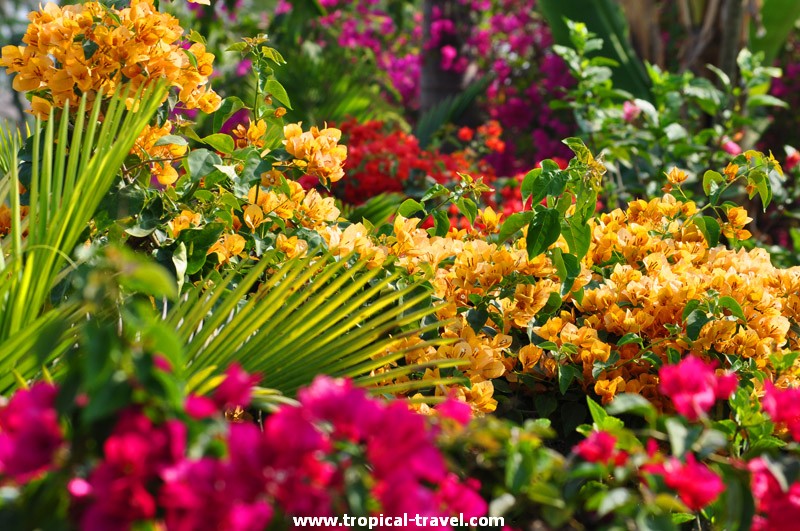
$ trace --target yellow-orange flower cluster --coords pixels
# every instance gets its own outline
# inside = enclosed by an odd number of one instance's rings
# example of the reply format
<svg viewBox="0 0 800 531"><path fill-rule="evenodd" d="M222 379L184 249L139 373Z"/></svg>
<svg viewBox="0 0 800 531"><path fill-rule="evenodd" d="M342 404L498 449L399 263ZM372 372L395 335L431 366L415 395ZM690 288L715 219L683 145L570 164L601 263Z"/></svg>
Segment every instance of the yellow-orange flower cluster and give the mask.
<svg viewBox="0 0 800 531"><path fill-rule="evenodd" d="M199 108L205 112L212 112L220 106L220 97L207 86L214 56L206 51L204 44L194 43L186 51L181 44L183 30L175 17L158 11L151 0L132 0L130 6L122 9L108 8L97 2L89 2L61 7L51 2L30 15L30 23L23 38L24 46L3 46L0 64L10 74L14 74L13 87L20 92L33 91L32 106L34 113L46 117L52 105L61 109L68 100L73 107L85 92L91 101L101 89L107 96L126 83L134 90L153 80L163 79L179 90L179 99L187 109ZM131 107L135 103L131 96L128 103Z"/></svg>
<svg viewBox="0 0 800 531"><path fill-rule="evenodd" d="M338 144L341 137L341 130L333 128L325 128L321 130L313 126L309 131L303 132L301 124L288 124L284 127L285 147L288 153L295 159L294 164L302 169L309 175L317 177L325 186L330 182L336 182L344 176L343 166L347 155L347 146Z"/></svg>
<svg viewBox="0 0 800 531"><path fill-rule="evenodd" d="M265 143L263 138L266 132L266 124L263 119L256 122L250 121L249 125L246 129L243 124L239 124L232 132L233 138L234 136L236 148L241 149L251 145L258 148L263 148Z"/></svg>
<svg viewBox="0 0 800 531"><path fill-rule="evenodd" d="M800 319L800 267L784 270L773 267L765 250L733 251L720 246L709 248L701 232L687 219L698 212L695 204L667 195L650 201L634 200L625 211L619 209L590 222L593 237L579 275L561 311L531 331L556 346L544 349L532 344L513 345L511 336L524 337L533 320L562 287L554 266L544 255L528 260L524 237L509 247L486 242L484 232L452 230L446 237L432 237L418 226L420 220L395 217L393 235L379 240L379 248L410 272L432 272L435 295L447 303L439 318L455 318L457 323L445 329L441 335L455 340L454 344L408 350L407 364L443 359L461 359L467 363L461 370L472 384L455 391L479 413L494 411L493 379L503 376L514 385L524 379L542 382L533 388L551 391L563 363L579 367L579 383L587 392L594 391L605 403L621 392L637 393L659 403L657 370L642 354L646 348L666 363L668 349L705 356L711 348L731 356L754 360L759 369L770 372L770 355L799 348L800 342L789 326ZM709 296L732 297L741 307L747 322L738 322L734 316L717 315L701 328L695 341L688 338L683 313L689 301L705 301ZM472 329L463 310L472 307L474 300L489 298L489 316L479 333ZM723 230L741 231L749 220L743 209L730 208ZM616 347L616 342L627 334L637 334L642 340ZM438 378L440 372L429 369L422 378ZM562 237L554 245L566 253L567 245ZM443 395L454 390L437 389L437 394ZM613 351L618 352L618 361L611 360ZM404 340L401 348L414 347Z"/></svg>
<svg viewBox="0 0 800 531"><path fill-rule="evenodd" d="M171 143L157 145L160 139L170 134L174 125L168 120L162 127L146 126L137 139L131 152L142 160L149 161L151 173L163 185L173 184L178 178L178 173L172 164L175 159L185 156L187 149L186 145Z"/></svg>

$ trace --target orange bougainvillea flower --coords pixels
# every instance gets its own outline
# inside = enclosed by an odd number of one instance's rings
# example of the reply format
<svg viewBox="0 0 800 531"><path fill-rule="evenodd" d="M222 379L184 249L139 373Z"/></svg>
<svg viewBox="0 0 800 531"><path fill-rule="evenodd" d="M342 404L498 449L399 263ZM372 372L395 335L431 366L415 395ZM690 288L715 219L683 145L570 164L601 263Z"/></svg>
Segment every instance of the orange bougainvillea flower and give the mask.
<svg viewBox="0 0 800 531"><path fill-rule="evenodd" d="M209 86L214 55L207 52L203 43L194 43L186 52L181 45L183 31L177 18L157 10L151 0L131 0L130 6L120 9L107 7L95 1L60 7L51 2L29 15L30 23L23 38L24 46L4 46L0 58L0 66L5 67L8 74L14 74L13 88L22 92L37 90L32 112L44 118L48 115L50 107L63 108L66 102L74 109L84 92L92 102L101 89L107 97L124 84L134 91L154 80L164 80L178 90L178 98L186 109L198 108L211 113L219 107L221 99ZM129 108L135 105L135 97L127 99Z"/></svg>
<svg viewBox="0 0 800 531"><path fill-rule="evenodd" d="M314 126L308 131L304 133L300 124L296 124L287 124L284 128L284 144L288 153L294 157L296 165L304 169L307 174L317 177L323 185L340 180L344 175L343 167L347 154L347 147L338 143L341 138L341 130L334 128L325 128L321 130Z"/></svg>
<svg viewBox="0 0 800 531"><path fill-rule="evenodd" d="M261 149L265 144L263 138L266 133L266 124L264 120L258 120L256 123L250 121L249 126L245 129L244 124L239 124L232 132L235 139L236 148L241 149L251 145Z"/></svg>

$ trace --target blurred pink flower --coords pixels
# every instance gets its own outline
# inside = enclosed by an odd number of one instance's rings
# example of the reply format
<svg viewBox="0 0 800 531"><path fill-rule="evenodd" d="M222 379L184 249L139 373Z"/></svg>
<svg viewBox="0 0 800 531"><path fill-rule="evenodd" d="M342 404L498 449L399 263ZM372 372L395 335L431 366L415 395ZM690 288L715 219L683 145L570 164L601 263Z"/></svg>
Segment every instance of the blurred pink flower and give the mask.
<svg viewBox="0 0 800 531"><path fill-rule="evenodd" d="M723 140L722 148L729 154L735 156L741 154L742 150L741 146L726 136Z"/></svg>
<svg viewBox="0 0 800 531"><path fill-rule="evenodd" d="M765 381L764 385L765 389L765 393L761 403L764 411L768 413L774 422L784 424L789 430L792 436L795 441L800 441L800 389L796 389L792 388L784 390L779 390L769 381Z"/></svg>
<svg viewBox="0 0 800 531"><path fill-rule="evenodd" d="M251 375L242 369L238 363L233 363L227 368L225 380L217 387L214 393L213 398L220 409L238 406L245 407L250 406L252 387L256 385L261 379L259 375Z"/></svg>
<svg viewBox="0 0 800 531"><path fill-rule="evenodd" d="M29 389L17 391L8 403L0 409L0 477L8 476L18 483L25 483L35 476L51 467L56 453L64 444L63 435L55 408L55 402L58 391L53 385L38 382Z"/></svg>
<svg viewBox="0 0 800 531"><path fill-rule="evenodd" d="M707 363L696 356L690 355L677 364L662 367L659 374L661 380L660 391L665 395L671 398L677 411L691 421L695 421L706 414L718 399L728 399L738 386L738 379L736 375L731 373L716 375L716 363Z"/></svg>
<svg viewBox="0 0 800 531"><path fill-rule="evenodd" d="M585 460L594 463L607 463L613 460L615 453L615 448L617 441L614 436L604 431L593 431L587 438L576 445L575 452Z"/></svg>
<svg viewBox="0 0 800 531"><path fill-rule="evenodd" d="M704 464L697 462L693 454L687 454L685 464L673 457L662 464L647 466L646 471L650 473L662 475L667 486L677 492L681 500L694 512L702 509L714 501L725 490L725 486L721 478Z"/></svg>
<svg viewBox="0 0 800 531"><path fill-rule="evenodd" d="M629 123L634 121L641 113L641 109L635 102L629 101L625 101L623 104L623 119Z"/></svg>

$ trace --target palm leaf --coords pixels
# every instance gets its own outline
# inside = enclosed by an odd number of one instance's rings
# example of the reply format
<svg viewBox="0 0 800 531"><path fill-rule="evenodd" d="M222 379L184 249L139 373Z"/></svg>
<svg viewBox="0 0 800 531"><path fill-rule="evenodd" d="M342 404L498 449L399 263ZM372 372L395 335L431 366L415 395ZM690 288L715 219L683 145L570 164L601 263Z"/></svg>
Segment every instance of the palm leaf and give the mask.
<svg viewBox="0 0 800 531"><path fill-rule="evenodd" d="M402 194L388 193L390 194L380 194L370 198L364 203L358 206L342 205L342 216L351 222L356 223L366 221L376 227L380 226L387 222L395 213L405 198Z"/></svg>
<svg viewBox="0 0 800 531"><path fill-rule="evenodd" d="M1 243L0 255L8 255L8 260L0 259L0 330L0 389L14 384L8 378L14 367L26 379L40 369L42 360L33 363L25 357L34 348L37 335L31 332L46 327L52 318L69 316L75 309L49 310L50 293L60 275L68 264L79 239L102 199L118 177L121 166L139 134L152 117L163 99L165 88L161 85L138 91L135 97L139 104L137 111L126 112L126 94L117 94L107 100L98 97L89 111L85 95L73 117L75 126L70 132L68 107L58 121L52 112L45 128L38 120L32 144L30 193L27 218L22 220L18 151L20 135L4 132L2 154L6 158L9 170L0 181L0 203L9 194L12 212L12 231ZM47 359L52 359L62 352L58 347L70 344L56 341ZM101 107L104 116L100 122Z"/></svg>
<svg viewBox="0 0 800 531"><path fill-rule="evenodd" d="M800 17L800 3L795 0L763 0L761 8L761 24L751 24L751 48L754 53L764 52L765 56L764 64L770 64L778 56L792 31L796 30L796 25Z"/></svg>
<svg viewBox="0 0 800 531"><path fill-rule="evenodd" d="M585 23L588 29L603 40L603 49L596 54L614 59L620 65L613 69L614 86L627 90L637 97L644 99L650 99L650 81L645 68L635 51L630 41L628 23L619 5L613 0L541 0L538 5L550 28L556 43L565 46L572 47L569 30L564 19Z"/></svg>
<svg viewBox="0 0 800 531"><path fill-rule="evenodd" d="M238 273L233 271L217 287L193 289L184 301L170 312L168 320L187 343L187 377L193 390L213 388L216 369L237 361L248 371L260 373L264 377L263 384L289 395L319 374L354 378L365 375L400 358L406 351L394 347L399 339L438 329L443 323L435 321L425 326L418 326L420 321L433 315L439 308L425 304L430 295L418 282L401 289L391 289L399 274L385 275L385 270L379 268L368 270L364 261L311 257L292 259L279 266L260 287L240 304L268 267L268 259L263 259L248 272L233 289L224 292ZM438 338L423 343L416 348L445 343L449 340ZM382 378L365 381L365 386L401 374L391 372ZM426 381L426 386L449 381ZM405 387L411 389L416 385L410 381Z"/></svg>

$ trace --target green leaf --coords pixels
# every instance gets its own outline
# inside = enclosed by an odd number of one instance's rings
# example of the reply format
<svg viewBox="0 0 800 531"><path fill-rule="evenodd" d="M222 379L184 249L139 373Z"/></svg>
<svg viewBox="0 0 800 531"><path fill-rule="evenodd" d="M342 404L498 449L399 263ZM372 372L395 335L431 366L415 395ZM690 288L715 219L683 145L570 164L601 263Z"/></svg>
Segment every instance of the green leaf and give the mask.
<svg viewBox="0 0 800 531"><path fill-rule="evenodd" d="M460 198L456 203L459 210L469 221L471 225L474 224L478 211L476 203L472 199L466 198Z"/></svg>
<svg viewBox="0 0 800 531"><path fill-rule="evenodd" d="M690 314L696 309L700 306L701 302L696 299L692 299L687 302L682 313L681 321L685 322Z"/></svg>
<svg viewBox="0 0 800 531"><path fill-rule="evenodd" d="M561 233L564 237L569 247L571 253L575 255L578 259L582 259L588 252L591 242L591 230L588 224L583 222L573 215L571 218L561 219Z"/></svg>
<svg viewBox="0 0 800 531"><path fill-rule="evenodd" d="M774 96L767 94L756 94L750 96L747 100L747 107L757 107L768 106L784 108L788 108L788 104L784 101Z"/></svg>
<svg viewBox="0 0 800 531"><path fill-rule="evenodd" d="M204 36L195 30L191 30L187 38L191 42L200 43L204 45L204 46L208 44Z"/></svg>
<svg viewBox="0 0 800 531"><path fill-rule="evenodd" d="M733 298L729 296L724 296L719 298L718 303L722 307L728 309L731 313L734 316L746 323L746 318L741 307L737 301Z"/></svg>
<svg viewBox="0 0 800 531"><path fill-rule="evenodd" d="M436 236L443 237L447 235L451 228L450 219L446 211L441 210L437 210L433 212L434 222L434 235Z"/></svg>
<svg viewBox="0 0 800 531"><path fill-rule="evenodd" d="M657 414L653 405L644 397L640 395L631 393L625 393L617 395L607 407L606 410L610 415L633 414L645 417L649 421L653 420Z"/></svg>
<svg viewBox="0 0 800 531"><path fill-rule="evenodd" d="M552 395L544 393L539 393L534 396L534 404L537 414L541 418L548 418L558 407L558 400Z"/></svg>
<svg viewBox="0 0 800 531"><path fill-rule="evenodd" d="M755 513L755 505L750 482L750 474L738 472L734 470L725 468L723 472L723 481L726 487L722 495L721 511L717 512L720 519L719 523L721 528L732 531L743 531L751 529L752 520Z"/></svg>
<svg viewBox="0 0 800 531"><path fill-rule="evenodd" d="M748 176L748 183L755 186L755 192L757 192L762 202L762 206L765 211L772 199L772 192L768 176L764 171L758 170L753 170ZM754 193L751 193L750 198L754 197Z"/></svg>
<svg viewBox="0 0 800 531"><path fill-rule="evenodd" d="M598 509L598 516L602 518L606 515L625 505L633 498L630 491L624 488L615 488L603 494L602 500Z"/></svg>
<svg viewBox="0 0 800 531"><path fill-rule="evenodd" d="M285 89L281 83L274 79L269 79L266 83L266 91L270 94L281 103L289 109L293 109L292 108L288 95Z"/></svg>
<svg viewBox="0 0 800 531"><path fill-rule="evenodd" d="M185 229L180 233L179 240L186 246L186 273L192 275L198 272L206 262L207 253L211 246L218 240L224 229L224 225L220 223L210 223L202 228L196 229Z"/></svg>
<svg viewBox="0 0 800 531"><path fill-rule="evenodd" d="M528 447L521 447L517 446L512 448L507 459L505 474L505 485L511 494L519 494L526 487L530 484L534 470L534 463L532 454L532 450Z"/></svg>
<svg viewBox="0 0 800 531"><path fill-rule="evenodd" d="M498 243L502 243L522 229L525 225L529 224L533 216L533 211L525 211L523 212L518 212L510 215L503 223L498 235Z"/></svg>
<svg viewBox="0 0 800 531"><path fill-rule="evenodd" d="M532 259L541 254L554 243L558 240L560 233L559 212L554 209L545 209L535 213L529 225L526 239L527 249L529 259Z"/></svg>
<svg viewBox="0 0 800 531"><path fill-rule="evenodd" d="M588 395L586 398L589 411L593 421L598 427L602 429L602 427L609 416L607 412L603 408L603 407L591 398Z"/></svg>
<svg viewBox="0 0 800 531"><path fill-rule="evenodd" d="M778 55L785 44L788 36L794 31L796 22L800 17L800 4L794 0L764 0L760 5L761 24L750 23L750 47L753 53L764 52L764 64L771 64Z"/></svg>
<svg viewBox="0 0 800 531"><path fill-rule="evenodd" d="M718 172L712 170L708 170L703 174L702 185L703 189L706 195L710 197L726 182L726 178Z"/></svg>
<svg viewBox="0 0 800 531"><path fill-rule="evenodd" d="M710 216L705 216L699 217L699 216L692 219L693 222L698 228L704 236L709 247L714 247L718 245L721 232L721 228L717 220Z"/></svg>
<svg viewBox="0 0 800 531"><path fill-rule="evenodd" d="M279 66L287 64L286 60L283 57L276 49L266 46L262 46L261 51L264 56L273 61L277 65Z"/></svg>
<svg viewBox="0 0 800 531"><path fill-rule="evenodd" d="M538 185L538 180L542 172L542 168L535 168L527 173L523 179L520 190L523 204L527 203L528 198L533 196L539 199L532 202L532 206L542 201L547 193L544 190L544 186Z"/></svg>
<svg viewBox="0 0 800 531"><path fill-rule="evenodd" d="M698 338L703 326L713 320L713 318L708 316L704 310L698 309L691 312L686 319L686 332L688 337L693 341L694 341Z"/></svg>
<svg viewBox="0 0 800 531"><path fill-rule="evenodd" d="M223 161L217 154L206 149L195 149L190 152L186 160L187 168L193 182L198 182L201 178L206 176L215 170L215 165L221 165Z"/></svg>
<svg viewBox="0 0 800 531"><path fill-rule="evenodd" d="M568 253L564 253L558 248L554 248L552 254L552 259L557 271L558 276L562 283L560 294L563 297L569 293L575 281L581 270L580 263L577 257Z"/></svg>
<svg viewBox="0 0 800 531"><path fill-rule="evenodd" d="M617 342L617 346L621 346L633 343L637 344L643 348L643 340L638 334L634 333L628 333L621 337L619 341Z"/></svg>
<svg viewBox="0 0 800 531"><path fill-rule="evenodd" d="M216 133L203 138L202 141L216 150L224 154L231 154L235 149L235 144L233 139L230 135L221 133Z"/></svg>
<svg viewBox="0 0 800 531"><path fill-rule="evenodd" d="M561 170L556 163L551 160L546 160L542 162L542 167L534 169L527 173L521 185L521 192L523 203L527 203L529 197L531 201L531 208L535 208L541 201L547 197L556 197L561 195L565 191L568 176L567 173Z"/></svg>
<svg viewBox="0 0 800 531"><path fill-rule="evenodd" d="M198 68L198 62L196 57L193 52L187 49L183 50L189 61L190 63L193 68L196 69Z"/></svg>
<svg viewBox="0 0 800 531"><path fill-rule="evenodd" d="M557 311L558 311L561 306L563 301L559 294L554 292L551 292L545 305L540 311L538 315L551 315Z"/></svg>
<svg viewBox="0 0 800 531"><path fill-rule="evenodd" d="M236 43L229 45L226 49L226 51L233 52L244 52L247 48L248 47L247 43L243 42L236 42Z"/></svg>
<svg viewBox="0 0 800 531"><path fill-rule="evenodd" d="M689 435L690 431L681 421L676 418L669 418L664 421L672 450L672 454L681 459L689 448L690 448L694 441L690 439Z"/></svg>
<svg viewBox="0 0 800 531"><path fill-rule="evenodd" d="M480 333L483 327L486 323L488 319L489 315L488 311L484 308L472 308L466 312L466 319L471 328L477 333Z"/></svg>
<svg viewBox="0 0 800 531"><path fill-rule="evenodd" d="M574 379L581 377L581 371L573 365L568 364L559 366L559 389L562 395L566 394L566 393Z"/></svg>
<svg viewBox="0 0 800 531"><path fill-rule="evenodd" d="M165 135L157 140L153 146L160 146L173 144L181 146L188 146L188 141L184 137L177 135Z"/></svg>
<svg viewBox="0 0 800 531"><path fill-rule="evenodd" d="M636 518L636 527L637 531L675 531L676 527L672 520L671 515L667 513L657 514L649 514L646 509L642 509L638 514Z"/></svg>
<svg viewBox="0 0 800 531"><path fill-rule="evenodd" d="M406 218L408 218L419 212L425 213L425 209L423 205L417 201L409 198L402 203L397 210L397 214Z"/></svg>

